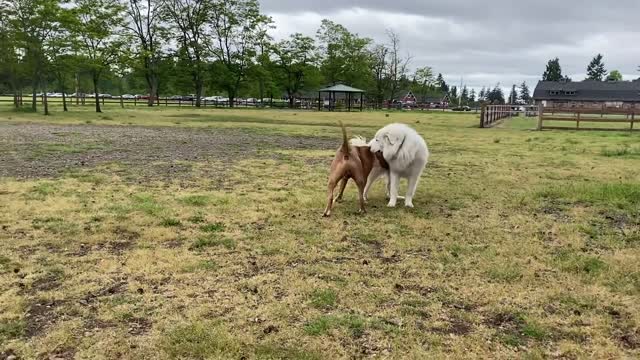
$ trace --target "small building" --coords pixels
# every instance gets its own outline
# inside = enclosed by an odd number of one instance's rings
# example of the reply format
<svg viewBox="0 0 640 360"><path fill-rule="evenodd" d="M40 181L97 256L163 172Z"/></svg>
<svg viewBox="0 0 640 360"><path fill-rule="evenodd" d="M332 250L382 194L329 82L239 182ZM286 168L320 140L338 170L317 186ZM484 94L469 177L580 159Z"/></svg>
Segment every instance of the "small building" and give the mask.
<svg viewBox="0 0 640 360"><path fill-rule="evenodd" d="M541 104L546 107L559 108L627 108L640 107L640 81L602 81L586 80L581 82L563 81L559 82L545 81L540 81L534 91L533 98L536 104Z"/></svg>
<svg viewBox="0 0 640 360"><path fill-rule="evenodd" d="M407 91L406 94L399 100L404 104L415 105L423 107L438 108L447 108L450 102L450 97L446 94L439 96L434 96L416 95L411 91Z"/></svg>

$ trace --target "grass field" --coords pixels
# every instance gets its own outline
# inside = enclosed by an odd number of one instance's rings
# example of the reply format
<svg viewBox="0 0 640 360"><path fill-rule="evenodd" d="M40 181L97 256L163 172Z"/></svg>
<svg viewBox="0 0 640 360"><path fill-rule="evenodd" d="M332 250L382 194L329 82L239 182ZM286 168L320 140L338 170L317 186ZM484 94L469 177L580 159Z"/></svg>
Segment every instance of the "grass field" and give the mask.
<svg viewBox="0 0 640 360"><path fill-rule="evenodd" d="M621 132L534 132L535 120L513 119L494 129L477 129L477 115L409 112L321 113L287 111L106 108L104 114L91 113L89 107L64 114L54 106L52 117L10 110L8 104L0 109L0 358L184 359L487 358L632 358L640 356L640 135ZM433 155L414 199L415 209L386 209L382 182L373 187L367 215L357 215L356 189L350 184L344 202L336 206L332 218L322 218L329 164L341 139L337 121L342 119L354 135L372 136L382 125L394 121L411 124L426 138Z"/></svg>

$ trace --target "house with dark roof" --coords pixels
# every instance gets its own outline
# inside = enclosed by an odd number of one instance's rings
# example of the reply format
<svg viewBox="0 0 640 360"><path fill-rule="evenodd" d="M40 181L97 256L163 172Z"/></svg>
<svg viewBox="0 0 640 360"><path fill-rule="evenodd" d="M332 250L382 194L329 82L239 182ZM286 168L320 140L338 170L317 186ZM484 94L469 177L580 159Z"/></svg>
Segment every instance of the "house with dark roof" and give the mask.
<svg viewBox="0 0 640 360"><path fill-rule="evenodd" d="M441 108L444 107L448 107L450 100L449 95L445 94L439 96L415 95L412 91L408 90L408 91L400 93L407 93L401 99L402 103L409 104L415 104Z"/></svg>
<svg viewBox="0 0 640 360"><path fill-rule="evenodd" d="M586 80L581 82L563 81L559 82L545 81L540 81L536 87L533 96L536 104L542 104L546 107L565 107L598 108L604 107L611 108L625 108L640 107L640 81L602 81Z"/></svg>

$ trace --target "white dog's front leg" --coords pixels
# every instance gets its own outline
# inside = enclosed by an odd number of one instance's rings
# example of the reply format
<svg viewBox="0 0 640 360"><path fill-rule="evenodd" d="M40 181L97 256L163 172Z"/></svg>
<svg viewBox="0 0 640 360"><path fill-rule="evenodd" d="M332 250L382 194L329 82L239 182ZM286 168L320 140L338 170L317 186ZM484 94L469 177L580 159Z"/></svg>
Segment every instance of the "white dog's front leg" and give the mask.
<svg viewBox="0 0 640 360"><path fill-rule="evenodd" d="M390 199L388 205L388 207L395 207L397 202L398 195L399 181L399 176L396 172L390 171L389 187L390 195Z"/></svg>

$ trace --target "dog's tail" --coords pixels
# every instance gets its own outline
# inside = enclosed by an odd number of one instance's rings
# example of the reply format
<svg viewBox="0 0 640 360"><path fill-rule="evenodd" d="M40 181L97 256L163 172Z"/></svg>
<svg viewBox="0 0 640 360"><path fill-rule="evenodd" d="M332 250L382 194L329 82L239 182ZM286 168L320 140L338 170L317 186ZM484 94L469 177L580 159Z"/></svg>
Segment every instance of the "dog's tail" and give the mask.
<svg viewBox="0 0 640 360"><path fill-rule="evenodd" d="M342 122L343 121L339 121L340 126L342 130L343 138L343 143L341 149L341 151L345 157L347 160L350 153L350 146L347 134L347 132L346 128Z"/></svg>

